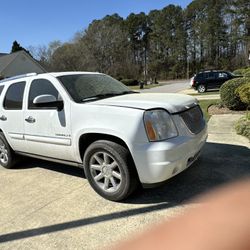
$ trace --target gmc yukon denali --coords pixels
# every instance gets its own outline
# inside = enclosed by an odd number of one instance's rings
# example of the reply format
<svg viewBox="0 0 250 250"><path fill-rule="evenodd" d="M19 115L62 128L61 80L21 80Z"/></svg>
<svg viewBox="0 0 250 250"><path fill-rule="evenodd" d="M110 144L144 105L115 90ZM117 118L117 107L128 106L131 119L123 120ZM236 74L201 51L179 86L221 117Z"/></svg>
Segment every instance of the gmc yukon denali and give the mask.
<svg viewBox="0 0 250 250"><path fill-rule="evenodd" d="M90 184L96 192L106 199L117 201L124 199L134 191L139 184L145 187L157 185L176 175L190 166L197 158L207 138L207 127L201 110L195 98L186 95L176 94L146 94L134 92L120 82L105 74L88 72L62 72L40 74L32 73L5 79L0 82L0 165L6 168L11 168L16 162L18 155L23 155L82 167Z"/></svg>

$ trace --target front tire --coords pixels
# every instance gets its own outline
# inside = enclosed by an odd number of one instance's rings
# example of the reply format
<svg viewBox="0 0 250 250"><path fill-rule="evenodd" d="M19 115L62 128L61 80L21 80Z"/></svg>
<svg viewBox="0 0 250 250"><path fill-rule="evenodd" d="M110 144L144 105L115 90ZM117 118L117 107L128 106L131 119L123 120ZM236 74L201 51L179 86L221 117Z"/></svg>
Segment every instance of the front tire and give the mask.
<svg viewBox="0 0 250 250"><path fill-rule="evenodd" d="M206 86L204 84L200 84L197 89L199 93L203 93L206 92Z"/></svg>
<svg viewBox="0 0 250 250"><path fill-rule="evenodd" d="M1 131L0 134L0 165L8 169L12 168L15 164L16 163L15 158L15 154L9 145L6 139L5 138L4 134Z"/></svg>
<svg viewBox="0 0 250 250"><path fill-rule="evenodd" d="M113 201L120 201L128 197L135 189L138 183L135 168L132 159L128 150L124 147L114 142L104 140L100 140L91 144L87 149L84 156L84 168L86 176L89 182L92 187L98 194L107 199Z"/></svg>

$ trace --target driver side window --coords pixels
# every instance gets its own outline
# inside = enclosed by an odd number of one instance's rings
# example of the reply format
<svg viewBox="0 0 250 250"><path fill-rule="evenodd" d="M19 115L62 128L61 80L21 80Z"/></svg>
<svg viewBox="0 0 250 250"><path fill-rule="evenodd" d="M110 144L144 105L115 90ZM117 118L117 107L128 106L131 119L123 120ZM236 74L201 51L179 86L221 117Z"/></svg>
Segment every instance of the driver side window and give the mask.
<svg viewBox="0 0 250 250"><path fill-rule="evenodd" d="M58 100L59 93L52 83L49 80L45 79L36 79L32 81L30 88L28 102L28 109L45 109L36 106L33 104L33 100L38 96L41 95L45 95L47 94L55 96Z"/></svg>
<svg viewBox="0 0 250 250"><path fill-rule="evenodd" d="M220 72L219 74L219 78L227 78L227 74L223 72Z"/></svg>

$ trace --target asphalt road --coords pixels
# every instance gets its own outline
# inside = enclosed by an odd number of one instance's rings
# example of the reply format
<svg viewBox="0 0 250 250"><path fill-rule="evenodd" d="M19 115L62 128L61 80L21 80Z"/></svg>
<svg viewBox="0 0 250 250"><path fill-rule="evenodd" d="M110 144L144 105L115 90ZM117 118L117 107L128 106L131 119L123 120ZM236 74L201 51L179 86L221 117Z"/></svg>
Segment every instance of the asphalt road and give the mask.
<svg viewBox="0 0 250 250"><path fill-rule="evenodd" d="M140 92L151 93L174 93L179 92L188 88L190 88L189 81L190 80L174 80L176 81L163 82L161 83L165 84L165 85L149 89L140 90L142 91Z"/></svg>
<svg viewBox="0 0 250 250"><path fill-rule="evenodd" d="M158 188L147 190L139 190L125 202L119 203L110 202L100 197L92 190L87 181L83 176L82 170L68 166L28 158L17 165L15 169L7 170L0 166L0 212L0 249L89 249L102 249L116 242L132 236L155 223L168 219L181 213L188 207L197 205L189 200L208 190L250 174L249 142L246 138L236 135L233 129L233 123L240 117L233 115L225 116L221 115L212 117L209 122L209 137L201 156L199 160L187 170L170 180L164 185Z"/></svg>

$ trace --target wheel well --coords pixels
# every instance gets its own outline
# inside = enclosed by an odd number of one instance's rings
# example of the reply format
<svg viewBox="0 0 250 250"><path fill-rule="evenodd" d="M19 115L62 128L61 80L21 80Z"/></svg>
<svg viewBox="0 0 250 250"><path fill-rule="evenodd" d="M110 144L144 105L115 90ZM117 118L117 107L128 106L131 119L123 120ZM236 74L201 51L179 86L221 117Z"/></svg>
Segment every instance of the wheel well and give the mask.
<svg viewBox="0 0 250 250"><path fill-rule="evenodd" d="M131 163L132 170L133 168L135 179L136 177L139 182L139 178L137 170L135 164L134 160L129 149L127 145L123 140L118 137L110 135L105 134L93 133L89 133L81 136L79 140L79 153L82 160L86 150L90 144L98 140L105 140L114 142L122 146L128 150L130 157Z"/></svg>
<svg viewBox="0 0 250 250"><path fill-rule="evenodd" d="M84 155L84 154L89 145L98 140L106 140L110 141L115 142L129 150L128 146L126 144L123 140L118 137L110 135L105 134L93 133L89 133L81 136L79 142L79 152L82 160Z"/></svg>

